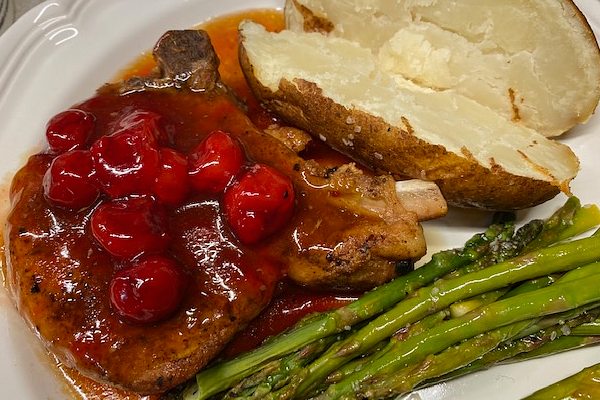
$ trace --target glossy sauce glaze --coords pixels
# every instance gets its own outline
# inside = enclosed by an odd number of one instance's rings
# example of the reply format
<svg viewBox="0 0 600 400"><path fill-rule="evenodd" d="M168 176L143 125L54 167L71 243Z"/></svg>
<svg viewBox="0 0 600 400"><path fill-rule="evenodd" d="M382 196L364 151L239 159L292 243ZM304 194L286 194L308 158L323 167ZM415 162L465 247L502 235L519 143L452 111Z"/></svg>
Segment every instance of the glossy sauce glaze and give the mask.
<svg viewBox="0 0 600 400"><path fill-rule="evenodd" d="M222 354L230 356L258 344L266 337L286 328L308 313L337 307L355 298L352 294L345 296L308 293L283 282L288 258L308 247L330 249L337 241L336 233L362 217L332 209L322 197L330 195L327 191L304 191L298 196L295 215L284 231L255 246L242 246L227 228L222 216L219 199L203 195L193 195L183 206L169 209L170 234L173 239L169 252L187 269L189 284L181 310L169 320L153 326L138 326L122 322L110 308L106 300L108 283L113 272L123 267L97 246L87 229L91 208L77 213L48 207L41 191L41 179L52 159L47 153L31 156L27 166L14 178L11 194L14 209L9 221L13 237L18 237L21 245L31 245L36 249L27 253L29 264L17 275L9 264L8 276L15 298L40 333L56 349L73 355L79 368L95 373L115 361L107 361L118 348L146 349L149 342L175 353L189 352L190 331L241 329L271 302L271 306ZM274 139L255 130L241 111L225 98L157 91L122 96L109 88L76 107L92 112L96 117L96 138L109 131L116 115L127 109L143 109L162 113L172 134L172 147L186 154L209 133L218 129L228 131L240 139L250 160L276 165L285 175L298 173L288 153L273 143ZM249 120L262 129L276 120L260 107L249 91L237 63L237 24L243 19L253 19L275 30L282 27L282 15L276 11L254 11L215 20L203 26L210 34L221 63L222 79L247 103ZM140 396L94 382L61 365L76 394L83 398L136 398ZM308 152L325 164L338 165L347 160L315 143ZM149 73L154 66L149 57L143 57L119 78ZM13 258L12 263L20 263L21 259ZM227 320L240 316L240 321Z"/></svg>
<svg viewBox="0 0 600 400"><path fill-rule="evenodd" d="M230 357L253 348L269 337L283 331L294 324L303 317L313 312L321 312L342 306L358 298L359 292L345 293L337 293L313 292L298 286L288 280L284 280L277 287L271 304L244 330L237 335L223 353L225 357ZM280 123L277 117L261 106L251 91L239 66L238 55L239 42L238 27L243 20L249 19L261 23L268 31L278 31L284 28L283 14L276 10L262 10L258 9L222 16L200 26L203 30L207 31L220 61L219 71L222 79L248 107L247 115L257 127L263 129L274 123ZM302 153L303 158L314 160L326 167L333 167L353 162L351 159L318 141L311 141ZM150 53L142 56L118 76L119 81L129 77L146 75L152 72L155 63ZM371 172L359 165L365 173Z"/></svg>

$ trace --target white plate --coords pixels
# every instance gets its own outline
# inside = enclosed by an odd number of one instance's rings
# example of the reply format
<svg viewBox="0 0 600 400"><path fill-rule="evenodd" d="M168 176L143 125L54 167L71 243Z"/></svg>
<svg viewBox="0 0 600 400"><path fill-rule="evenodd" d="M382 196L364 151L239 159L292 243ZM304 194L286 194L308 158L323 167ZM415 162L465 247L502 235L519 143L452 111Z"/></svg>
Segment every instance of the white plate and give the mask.
<svg viewBox="0 0 600 400"><path fill-rule="evenodd" d="M0 39L0 176L7 180L24 162L29 154L42 146L45 123L51 116L72 104L91 96L96 88L111 78L141 52L151 48L156 39L167 29L190 27L217 15L247 8L277 7L282 5L282 0L195 0L127 0L59 0L41 4L18 20ZM576 351L546 359L499 367L419 392L410 398L427 400L460 399L480 399L497 400L518 399L534 390L600 361L600 348ZM65 384L61 381L41 345L15 311L4 289L0 289L0 399L38 400L66 398ZM596 115L587 125L577 128L562 140L571 146L581 160L581 172L572 185L573 192L585 203L600 202L599 170L600 130L600 116ZM426 224L425 228L430 251L457 246L473 233L482 229L489 220L489 213L453 210L447 218ZM596 33L600 32L600 3L596 0L577 0L578 4ZM522 220L547 216L566 199L563 195L545 204L520 214ZM0 192L6 199L6 188Z"/></svg>

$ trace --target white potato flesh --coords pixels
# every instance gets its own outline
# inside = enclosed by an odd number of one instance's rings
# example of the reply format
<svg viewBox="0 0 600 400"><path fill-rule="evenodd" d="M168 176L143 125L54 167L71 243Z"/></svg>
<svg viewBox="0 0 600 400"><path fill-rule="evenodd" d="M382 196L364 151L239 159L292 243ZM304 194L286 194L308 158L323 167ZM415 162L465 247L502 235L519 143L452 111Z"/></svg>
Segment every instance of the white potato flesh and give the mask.
<svg viewBox="0 0 600 400"><path fill-rule="evenodd" d="M565 189L578 170L578 159L567 146L546 138L534 130L512 122L490 108L453 91L438 91L420 87L409 81L379 68L376 56L356 43L341 38L329 37L316 33L299 33L285 30L280 33L269 33L260 25L246 21L240 28L246 54L254 69L254 75L262 85L276 93L282 80L293 82L298 79L314 83L321 89L324 96L349 109L355 109L383 119L388 124L402 128L430 144L443 146L449 151L463 157L472 157L480 164L487 168L498 165L511 174L546 181ZM410 127L404 126L407 120Z"/></svg>
<svg viewBox="0 0 600 400"><path fill-rule="evenodd" d="M463 0L459 1L439 0L294 0L319 16L330 20L334 27L331 35L355 41L378 57L382 69L423 86L439 90L455 91L547 136L559 135L577 124L587 121L594 111L600 97L600 53L593 34L584 18L571 0ZM302 19L290 0L286 8L288 29L299 31L303 29Z"/></svg>

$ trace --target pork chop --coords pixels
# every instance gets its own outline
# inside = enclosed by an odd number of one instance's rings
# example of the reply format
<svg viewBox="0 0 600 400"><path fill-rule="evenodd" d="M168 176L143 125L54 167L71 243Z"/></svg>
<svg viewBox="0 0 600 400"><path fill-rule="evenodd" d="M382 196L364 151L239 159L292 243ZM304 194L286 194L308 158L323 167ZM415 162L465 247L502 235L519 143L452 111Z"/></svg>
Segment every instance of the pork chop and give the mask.
<svg viewBox="0 0 600 400"><path fill-rule="evenodd" d="M74 107L96 115L95 139L110 132L116 116L130 109L148 110L162 115L174 149L186 154L209 133L217 129L226 131L240 139L249 159L273 166L292 179L297 194L294 217L281 232L256 245L249 246L239 243L223 219L218 199L197 194L189 197L184 204L168 210L171 241L168 253L184 266L188 279L187 292L180 308L170 319L149 325L138 325L123 321L111 307L108 288L112 276L122 265L99 246L90 233L89 218L97 204L78 213L50 206L43 196L42 178L54 156L47 153L34 154L14 178L11 190L12 208L5 231L7 254L7 282L20 312L48 347L66 364L93 378L141 393L162 392L188 379L217 355L227 342L268 304L278 280L286 274L305 286L336 288L370 288L396 276L398 261L419 259L425 252L425 244L417 214L405 210L395 194L393 179L389 176L375 177L349 165L332 170L305 160L278 140L253 126L232 94L219 80L218 61L207 35L201 31L170 31L160 39L154 51L159 69L156 76L133 79L101 88L96 96Z"/></svg>

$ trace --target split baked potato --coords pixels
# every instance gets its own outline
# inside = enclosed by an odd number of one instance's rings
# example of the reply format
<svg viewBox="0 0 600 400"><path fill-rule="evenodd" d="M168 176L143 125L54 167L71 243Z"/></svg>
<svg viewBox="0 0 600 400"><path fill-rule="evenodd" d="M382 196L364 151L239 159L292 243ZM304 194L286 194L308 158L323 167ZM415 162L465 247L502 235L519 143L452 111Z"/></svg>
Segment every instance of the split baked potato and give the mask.
<svg viewBox="0 0 600 400"><path fill-rule="evenodd" d="M522 209L544 202L562 191L568 193L570 181L576 176L579 166L577 157L566 145L548 139L536 130L508 119L497 111L453 90L437 90L419 85L383 69L371 50L347 39L323 35L285 30L279 33L270 33L258 24L246 22L241 25L240 64L253 91L264 104L292 124L307 131L363 164L400 176L429 180L437 183L449 204L498 210Z"/></svg>
<svg viewBox="0 0 600 400"><path fill-rule="evenodd" d="M317 31L354 41L374 54L382 70L434 90L454 91L496 111L508 119L536 130L546 136L556 136L589 119L600 99L600 54L594 35L585 18L571 0L467 0L457 1L439 0L420 2L405 0L288 0L286 4L286 28L295 32Z"/></svg>

